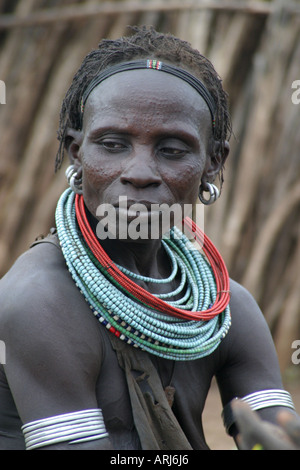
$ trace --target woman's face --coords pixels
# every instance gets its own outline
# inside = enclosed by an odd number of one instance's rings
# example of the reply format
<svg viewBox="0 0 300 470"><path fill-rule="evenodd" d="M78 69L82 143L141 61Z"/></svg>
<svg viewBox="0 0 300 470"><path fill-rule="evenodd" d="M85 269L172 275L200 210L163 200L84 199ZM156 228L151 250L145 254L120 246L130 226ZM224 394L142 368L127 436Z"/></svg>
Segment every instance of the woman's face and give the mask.
<svg viewBox="0 0 300 470"><path fill-rule="evenodd" d="M192 87L180 79L165 73L151 70L136 70L123 72L110 77L95 88L89 97L84 110L83 129L77 147L72 146L76 167L82 166L83 195L85 203L91 214L97 218L97 208L102 204L108 204L118 208L120 195L127 199L128 204L139 203L149 207L153 204L167 204L170 208L173 204L190 205L196 202L200 183L210 169L210 157L209 153L212 131L211 115L204 100Z"/></svg>

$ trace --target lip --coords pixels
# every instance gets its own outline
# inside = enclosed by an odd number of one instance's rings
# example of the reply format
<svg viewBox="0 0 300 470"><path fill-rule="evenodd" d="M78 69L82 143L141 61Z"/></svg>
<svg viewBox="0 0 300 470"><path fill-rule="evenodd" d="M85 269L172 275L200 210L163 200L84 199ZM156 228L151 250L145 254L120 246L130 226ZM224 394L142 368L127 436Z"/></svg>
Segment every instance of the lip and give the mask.
<svg viewBox="0 0 300 470"><path fill-rule="evenodd" d="M157 202L146 200L140 200L124 199L115 204L114 206L119 222L124 223L129 223L137 219L141 224L158 224L162 214L162 209L159 208L160 204Z"/></svg>
<svg viewBox="0 0 300 470"><path fill-rule="evenodd" d="M113 207L117 209L129 209L134 205L139 205L143 206L148 210L146 211L150 211L153 209L153 205L158 206L160 205L160 203L152 201L144 200L137 201L133 200L129 200L127 199L121 202L119 202L115 204L113 204Z"/></svg>
<svg viewBox="0 0 300 470"><path fill-rule="evenodd" d="M139 218L139 220L151 220L151 218L155 215L159 215L161 211L154 211L147 208L144 210L132 209L129 207L115 207L116 212L117 212L120 219L125 219L129 221Z"/></svg>

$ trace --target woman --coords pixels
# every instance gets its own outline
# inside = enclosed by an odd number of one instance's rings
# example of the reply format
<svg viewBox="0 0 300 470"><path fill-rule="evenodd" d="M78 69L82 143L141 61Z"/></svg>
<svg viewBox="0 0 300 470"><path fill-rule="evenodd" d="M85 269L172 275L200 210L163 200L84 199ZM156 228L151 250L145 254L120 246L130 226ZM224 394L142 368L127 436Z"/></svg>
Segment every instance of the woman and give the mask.
<svg viewBox="0 0 300 470"><path fill-rule="evenodd" d="M272 339L260 310L248 292L229 278L223 261L216 249L186 217L184 226L168 231L162 220L162 207L194 207L199 197L203 204L213 203L220 193L214 183L218 176L221 184L223 167L229 151L230 122L226 95L211 63L182 40L144 28L137 29L132 36L114 41L104 41L86 57L73 81L62 106L59 135L60 143L56 166L60 167L65 149L72 165L66 173L70 186L59 199L56 214L57 233L36 244L18 260L1 282L1 339L5 342L7 358L0 376L0 439L2 448L26 449L208 449L202 427L202 413L212 378L217 377L224 410L224 423L234 438L236 431L230 408L231 399L244 397L267 421L274 421L279 408L293 408L291 397L283 389ZM204 255L180 231L185 229L203 245ZM153 219L160 229L152 237Z"/></svg>

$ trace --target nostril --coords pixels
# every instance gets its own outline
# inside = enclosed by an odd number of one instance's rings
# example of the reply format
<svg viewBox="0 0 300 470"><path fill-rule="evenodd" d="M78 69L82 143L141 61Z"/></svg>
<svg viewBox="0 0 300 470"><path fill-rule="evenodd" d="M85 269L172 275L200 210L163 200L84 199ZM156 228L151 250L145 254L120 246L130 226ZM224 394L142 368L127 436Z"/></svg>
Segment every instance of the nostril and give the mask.
<svg viewBox="0 0 300 470"><path fill-rule="evenodd" d="M131 184L137 187L158 186L161 184L161 177L150 169L144 167L140 168L131 168L123 173L120 178L122 184Z"/></svg>

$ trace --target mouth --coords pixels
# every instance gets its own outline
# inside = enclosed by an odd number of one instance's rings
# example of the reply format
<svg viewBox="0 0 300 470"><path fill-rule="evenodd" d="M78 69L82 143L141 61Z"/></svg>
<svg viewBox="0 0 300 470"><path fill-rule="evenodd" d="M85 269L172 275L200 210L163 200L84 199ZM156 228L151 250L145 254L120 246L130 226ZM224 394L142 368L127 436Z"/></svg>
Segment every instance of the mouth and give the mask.
<svg viewBox="0 0 300 470"><path fill-rule="evenodd" d="M162 212L160 208L160 204L156 202L152 201L144 200L137 201L133 200L129 200L125 198L120 197L118 203L112 206L116 210L120 217L125 217L129 220L132 220L138 217L141 218L146 219L152 216L158 215Z"/></svg>
<svg viewBox="0 0 300 470"><path fill-rule="evenodd" d="M145 206L138 205L132 206L128 207L116 207L115 210L118 216L120 221L122 220L126 220L129 222L133 220L138 218L140 222L144 222L152 220L156 215L158 218L160 213L161 215L161 211L156 210L156 211L150 209Z"/></svg>
<svg viewBox="0 0 300 470"><path fill-rule="evenodd" d="M179 203L174 210L174 204L170 206L166 203L159 203L154 201L144 200L129 200L125 197L120 196L119 201L113 204L106 204L99 206L101 210L96 214L103 217L98 218L100 224L109 227L107 231L113 234L118 234L118 238L135 239L141 238L146 239L159 238L170 230L174 225L181 224L183 219L182 208Z"/></svg>
<svg viewBox="0 0 300 470"><path fill-rule="evenodd" d="M121 196L120 195L118 203L112 205L117 209L121 209L125 208L129 210L133 205L135 211L135 208L141 208L139 209L144 210L151 211L153 207L157 207L161 204L160 203L152 201L144 200L136 201L138 200L130 200L125 197Z"/></svg>

